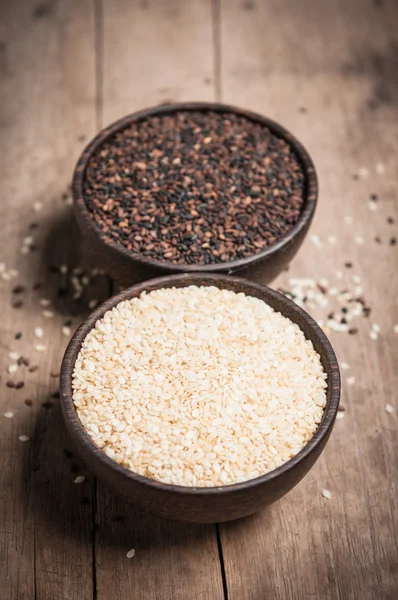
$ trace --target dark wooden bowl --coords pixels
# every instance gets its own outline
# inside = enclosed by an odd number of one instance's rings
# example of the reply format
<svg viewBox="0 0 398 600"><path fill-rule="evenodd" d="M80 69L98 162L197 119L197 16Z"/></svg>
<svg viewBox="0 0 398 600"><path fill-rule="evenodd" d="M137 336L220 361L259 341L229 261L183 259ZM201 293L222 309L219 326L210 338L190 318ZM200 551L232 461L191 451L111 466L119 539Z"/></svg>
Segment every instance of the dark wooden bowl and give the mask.
<svg viewBox="0 0 398 600"><path fill-rule="evenodd" d="M238 278L220 275L183 274L155 279L132 287L109 299L93 312L77 331L68 345L61 368L61 403L68 430L79 452L89 468L97 477L139 508L170 519L202 523L228 521L246 516L277 500L294 487L312 467L324 448L334 424L340 397L340 375L336 357L328 339L313 319L304 311L283 295L264 286ZM322 422L311 440L297 455L272 472L246 482L218 487L194 488L165 484L139 475L115 462L96 446L81 424L72 400L72 376L74 365L84 339L104 313L120 302L138 296L145 290L149 292L159 288L193 285L212 285L258 297L299 325L307 339L311 340L320 357L328 378L327 401Z"/></svg>
<svg viewBox="0 0 398 600"><path fill-rule="evenodd" d="M105 128L90 142L77 162L73 179L73 193L75 214L81 229L93 252L100 255L102 263L109 274L124 287L153 277L188 272L234 274L264 283L271 281L287 266L300 247L312 221L316 206L318 191L317 178L313 162L305 149L295 137L280 125L260 115L227 105L201 102L164 105L140 111L125 117ZM83 182L87 165L93 153L112 135L134 122L144 120L149 117L167 114L181 110L192 110L226 112L232 112L264 125L277 136L285 140L293 149L303 168L305 179L306 197L300 218L288 233L280 237L275 244L249 257L233 261L209 265L175 265L171 262L154 260L127 250L124 246L113 241L104 241L103 236L87 208L83 196Z"/></svg>

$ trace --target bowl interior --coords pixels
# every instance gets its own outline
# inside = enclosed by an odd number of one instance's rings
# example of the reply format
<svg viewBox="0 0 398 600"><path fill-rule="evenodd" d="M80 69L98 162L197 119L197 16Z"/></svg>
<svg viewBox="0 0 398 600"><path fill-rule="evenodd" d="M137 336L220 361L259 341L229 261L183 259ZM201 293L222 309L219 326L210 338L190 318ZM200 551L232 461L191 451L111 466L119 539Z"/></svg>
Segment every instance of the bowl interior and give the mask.
<svg viewBox="0 0 398 600"><path fill-rule="evenodd" d="M315 168L312 160L305 148L292 134L280 125L269 119L256 113L228 105L211 103L196 103L180 103L146 109L127 116L104 128L86 147L78 161L74 172L72 188L75 208L80 223L99 241L121 255L145 266L154 267L178 273L189 272L224 272L229 269L235 269L256 263L274 255L288 246L295 237L305 230L312 218L315 211L318 192L318 186ZM292 148L303 169L305 180L305 192L304 205L298 221L289 231L277 239L274 244L248 257L221 263L216 263L207 265L197 264L175 264L166 260L159 260L146 257L141 254L132 252L122 245L112 240L104 240L102 232L95 222L85 203L83 192L83 187L86 169L91 157L108 138L135 122L141 121L150 117L164 115L179 111L195 111L231 112L261 124L266 127L276 136L285 140Z"/></svg>
<svg viewBox="0 0 398 600"><path fill-rule="evenodd" d="M68 425L84 444L87 452L95 454L97 459L116 470L127 480L137 480L153 487L175 492L198 494L225 493L231 490L240 490L249 488L260 482L271 480L293 468L299 461L310 453L322 440L334 422L338 407L340 395L340 376L337 360L330 342L315 321L304 311L283 295L262 285L250 282L244 279L220 275L187 274L158 278L132 287L110 298L97 308L79 328L70 341L63 360L61 371L61 400L63 412ZM187 487L163 483L137 474L114 461L95 445L81 423L72 400L72 375L75 362L83 341L98 319L120 302L138 296L144 291L149 292L160 288L175 287L183 287L190 285L214 286L224 289L245 293L263 300L299 326L319 354L327 376L327 400L322 421L314 435L304 448L296 455L276 469L259 477L240 483L216 487Z"/></svg>

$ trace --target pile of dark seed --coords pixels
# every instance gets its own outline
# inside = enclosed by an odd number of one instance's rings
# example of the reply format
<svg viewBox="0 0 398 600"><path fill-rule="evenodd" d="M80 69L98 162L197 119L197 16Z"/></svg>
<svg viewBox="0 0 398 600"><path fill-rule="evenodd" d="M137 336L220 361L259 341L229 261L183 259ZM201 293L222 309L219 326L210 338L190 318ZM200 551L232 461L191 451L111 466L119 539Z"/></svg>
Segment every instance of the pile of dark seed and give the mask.
<svg viewBox="0 0 398 600"><path fill-rule="evenodd" d="M250 256L273 244L297 222L302 208L305 182L302 168L289 144L272 134L266 127L234 114L226 113L180 111L174 114L151 118L128 127L108 139L91 159L86 169L84 195L87 206L106 241L112 240L133 252L151 258L179 264L207 264L224 262Z"/></svg>

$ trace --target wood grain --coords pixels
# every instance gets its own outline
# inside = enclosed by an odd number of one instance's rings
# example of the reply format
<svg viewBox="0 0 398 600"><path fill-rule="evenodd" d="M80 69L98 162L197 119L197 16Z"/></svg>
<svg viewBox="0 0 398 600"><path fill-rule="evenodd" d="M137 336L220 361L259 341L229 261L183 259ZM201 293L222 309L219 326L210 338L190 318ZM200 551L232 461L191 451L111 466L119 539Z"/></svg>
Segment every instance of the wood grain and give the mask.
<svg viewBox="0 0 398 600"><path fill-rule="evenodd" d="M0 280L1 307L0 456L0 582L0 599L9 600L76 599L93 598L92 581L91 485L89 481L79 487L73 483L72 460L65 457L63 450L70 447L56 397L51 396L59 390L57 373L67 340L60 330L65 321L75 311L74 325L79 321L79 308L69 297L57 298L56 290L65 284L67 277L49 273L49 264L76 266L83 262L72 225L70 210L62 204L61 194L70 182L72 167L86 137L94 134L95 126L93 14L90 1L77 0L66 3L2 3L0 48L2 53L1 90L1 148L2 216L1 261L19 270L19 276L11 282ZM12 376L7 374L9 351L15 351L29 358L31 366L38 365L38 370L32 374L23 366ZM44 319L39 301L40 297L53 298L54 318ZM22 299L24 304L20 309L11 308L11 289L16 284L25 285L26 291L14 296L14 300ZM24 237L33 235L38 250L23 256L20 252ZM25 387L18 390L6 388L7 379L25 382ZM40 326L45 330L42 341L35 337L34 328ZM46 345L46 353L36 353L33 346L38 343ZM32 205L37 202L43 203L42 211L35 212ZM23 433L31 439L23 444L17 437ZM32 290L33 283L44 282L41 290ZM13 411L13 419L3 418L4 411ZM31 222L38 222L38 229L28 229ZM18 331L24 335L19 341L13 338ZM24 399L32 399L32 408L25 404ZM88 505L79 503L86 496Z"/></svg>
<svg viewBox="0 0 398 600"><path fill-rule="evenodd" d="M220 527L229 600L266 598L385 599L396 597L398 553L396 533L398 464L397 459L397 416L385 413L385 402L394 403L393 391L398 383L393 357L397 355L397 342L391 327L397 320L397 249L387 243L398 229L385 221L391 215L397 223L398 209L394 198L396 162L392 157L396 128L398 93L393 73L397 55L397 7L394 3L285 1L247 2L224 0L221 5L221 65L222 101L235 103L257 110L287 126L308 148L320 176L320 201L312 232L318 234L324 245L318 250L308 238L287 275L273 284L285 287L288 277L328 278L331 285L352 287L349 277L355 273L361 277L364 294L373 308L371 318L359 320L359 335L330 334L339 359L350 364L350 372L345 372L342 402L347 407L345 418L338 422L326 450L311 473L293 492L259 516ZM369 194L379 194L378 213L368 211ZM376 342L369 338L370 322L379 324L382 332ZM351 177L361 168L369 169L369 176L356 180ZM321 496L322 487L331 490L332 498L329 502ZM317 310L313 316L324 319L330 309ZM354 240L356 233L365 237L365 245L357 245ZM376 174L376 163L385 165L385 174ZM328 234L337 237L337 244L332 246L327 241ZM336 279L337 271L346 271L343 283ZM347 376L356 376L355 385L347 386ZM351 226L342 219L349 214L355 220ZM353 261L353 270L344 269L344 261ZM381 246L373 241L378 234L382 240Z"/></svg>
<svg viewBox="0 0 398 600"><path fill-rule="evenodd" d="M103 83L101 101L101 127L134 111L163 102L197 100L214 100L212 28L211 1L195 1L174 0L163 2L118 0L104 3L102 11L103 51ZM114 494L98 483L98 499L97 518L100 525L96 541L97 591L98 600L123 600L131 596L136 600L169 600L202 599L217 600L224 597L215 527L178 524L146 516L115 498ZM134 548L137 554L129 561L124 557L129 548ZM111 518L115 515L123 520L113 522Z"/></svg>

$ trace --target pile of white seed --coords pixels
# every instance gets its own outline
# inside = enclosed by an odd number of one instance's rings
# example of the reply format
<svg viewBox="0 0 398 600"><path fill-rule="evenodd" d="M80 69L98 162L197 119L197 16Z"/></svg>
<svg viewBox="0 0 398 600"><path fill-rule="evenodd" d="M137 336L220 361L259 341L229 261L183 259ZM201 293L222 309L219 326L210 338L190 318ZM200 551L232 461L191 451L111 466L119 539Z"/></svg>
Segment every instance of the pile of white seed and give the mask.
<svg viewBox="0 0 398 600"><path fill-rule="evenodd" d="M217 486L245 481L271 471L298 453L312 437L322 418L326 401L326 377L319 356L298 326L257 298L214 287L191 287L160 289L119 304L104 315L86 337L76 362L73 377L73 399L82 424L94 441L108 456L139 474L164 482L188 486Z"/></svg>

